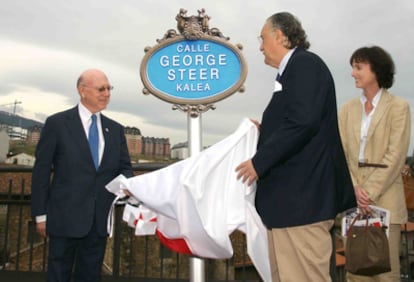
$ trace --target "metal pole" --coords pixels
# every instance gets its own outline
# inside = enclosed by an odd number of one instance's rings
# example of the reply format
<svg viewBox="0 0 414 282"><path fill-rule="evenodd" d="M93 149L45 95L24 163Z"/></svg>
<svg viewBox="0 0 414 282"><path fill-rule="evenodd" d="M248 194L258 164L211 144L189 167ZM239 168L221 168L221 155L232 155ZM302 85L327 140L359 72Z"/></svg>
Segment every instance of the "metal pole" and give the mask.
<svg viewBox="0 0 414 282"><path fill-rule="evenodd" d="M192 156L198 155L200 153L202 144L201 139L201 113L196 117L191 117L190 113L188 113L188 143L189 155ZM190 282L205 282L205 264L204 259L199 258L195 257L190 257Z"/></svg>
<svg viewBox="0 0 414 282"><path fill-rule="evenodd" d="M205 263L204 259L199 258L195 257L190 257L190 281L193 282L205 282Z"/></svg>
<svg viewBox="0 0 414 282"><path fill-rule="evenodd" d="M196 117L192 117L190 113L188 113L188 143L189 155L191 156L195 156L199 154L201 150L201 113Z"/></svg>

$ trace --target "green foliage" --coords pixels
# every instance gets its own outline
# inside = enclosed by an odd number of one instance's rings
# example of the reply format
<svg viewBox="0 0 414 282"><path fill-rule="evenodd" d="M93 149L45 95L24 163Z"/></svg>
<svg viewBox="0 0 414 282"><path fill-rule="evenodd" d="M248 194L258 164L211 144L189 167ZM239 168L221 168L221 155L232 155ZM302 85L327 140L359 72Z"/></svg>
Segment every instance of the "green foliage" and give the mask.
<svg viewBox="0 0 414 282"><path fill-rule="evenodd" d="M18 141L16 142L12 142L10 143L9 152L13 154L13 155L23 153L34 156L35 155L36 145L37 144L29 144L24 141Z"/></svg>

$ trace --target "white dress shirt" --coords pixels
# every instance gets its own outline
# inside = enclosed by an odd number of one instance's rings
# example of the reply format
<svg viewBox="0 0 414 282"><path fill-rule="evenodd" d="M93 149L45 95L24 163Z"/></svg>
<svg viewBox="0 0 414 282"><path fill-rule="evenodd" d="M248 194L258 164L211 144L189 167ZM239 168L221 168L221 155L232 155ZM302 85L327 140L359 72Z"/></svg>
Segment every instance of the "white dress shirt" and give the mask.
<svg viewBox="0 0 414 282"><path fill-rule="evenodd" d="M92 122L92 118L93 113L92 113L81 103L79 103L78 109L81 121L87 138L89 138L89 128ZM95 113L95 114L97 118L97 124L99 135L99 150L98 148L99 156L99 162L100 164L102 158L105 144L105 142L102 129L100 112Z"/></svg>
<svg viewBox="0 0 414 282"><path fill-rule="evenodd" d="M367 136L370 124L376 108L381 97L381 96L383 89L381 88L374 97L372 103L373 104L373 108L369 114L367 115L365 111L365 104L367 100L366 96L362 94L361 95L360 99L362 106L362 112L361 129L360 142L359 161L362 162L368 162L365 158L364 154L367 138Z"/></svg>

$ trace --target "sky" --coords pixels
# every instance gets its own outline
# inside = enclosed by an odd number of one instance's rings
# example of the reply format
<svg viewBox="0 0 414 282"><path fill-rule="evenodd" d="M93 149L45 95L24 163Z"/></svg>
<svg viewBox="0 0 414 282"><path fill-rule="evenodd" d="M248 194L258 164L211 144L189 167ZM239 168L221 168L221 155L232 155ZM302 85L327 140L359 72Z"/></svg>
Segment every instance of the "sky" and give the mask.
<svg viewBox="0 0 414 282"><path fill-rule="evenodd" d="M336 86L338 107L352 98L360 95L360 90L355 87L348 59L356 49L365 46L378 45L388 51L394 59L397 71L391 92L406 99L414 110L413 82L414 60L412 49L414 42L414 0L384 0L259 0L70 0L45 0L39 1L13 0L0 4L0 110L5 111L44 122L47 116L74 106L80 101L76 88L76 81L82 71L91 68L98 68L105 72L114 88L111 94L111 101L104 113L124 125L139 128L143 136L165 138L170 138L171 146L188 139L188 117L186 113L171 109L173 105L152 95L144 95L139 70L145 47L153 47L169 28L176 28L176 16L181 8L187 9L189 15L197 15L197 10L204 8L210 17L210 28L217 27L226 36L230 37L230 44L241 44L248 71L244 93L237 92L223 100L215 103L216 109L203 113L200 117L202 146L211 145L232 134L245 116L260 121L262 112L270 99L277 70L264 64L257 39L266 18L277 12L287 11L297 16L306 32L311 45L310 50L321 56L331 70ZM413 148L414 134L413 129L409 154ZM14 101L21 102L14 108Z"/></svg>

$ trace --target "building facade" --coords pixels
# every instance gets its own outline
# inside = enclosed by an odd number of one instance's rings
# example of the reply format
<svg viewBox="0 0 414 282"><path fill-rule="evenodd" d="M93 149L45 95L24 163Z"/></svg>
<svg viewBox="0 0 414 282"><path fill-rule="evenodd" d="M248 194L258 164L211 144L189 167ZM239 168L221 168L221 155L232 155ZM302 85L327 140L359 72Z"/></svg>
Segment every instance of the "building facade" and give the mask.
<svg viewBox="0 0 414 282"><path fill-rule="evenodd" d="M189 157L188 142L180 142L182 143L175 144L171 149L171 159L181 160L185 159Z"/></svg>
<svg viewBox="0 0 414 282"><path fill-rule="evenodd" d="M142 138L141 133L139 129L135 127L125 127L124 132L125 130L125 135L127 142L128 149L131 156L140 156L142 152Z"/></svg>
<svg viewBox="0 0 414 282"><path fill-rule="evenodd" d="M42 128L39 126L36 125L29 128L28 129L27 137L26 141L29 143L33 144L37 144L38 143L40 139L41 131Z"/></svg>
<svg viewBox="0 0 414 282"><path fill-rule="evenodd" d="M171 151L169 138L147 137L143 137L140 130L136 127L125 127L124 130L128 149L133 162L139 162L140 158L153 159L170 159ZM4 126L3 131L7 131L6 135L10 136L10 130L13 130L13 138L9 137L10 141L15 142L21 141L26 142L26 144L36 145L40 139L42 128L43 127L35 125L27 129L19 128L13 128ZM13 159L12 162L16 164L16 161L21 162L22 160Z"/></svg>
<svg viewBox="0 0 414 282"><path fill-rule="evenodd" d="M170 146L169 138L144 137L142 137L142 155L148 158L164 158L162 159L168 158L169 160L171 151Z"/></svg>
<svg viewBox="0 0 414 282"><path fill-rule="evenodd" d="M20 154L10 155L8 156L5 161L6 164L10 164L28 166L33 166L35 161L35 157L27 154L25 153L18 153Z"/></svg>

